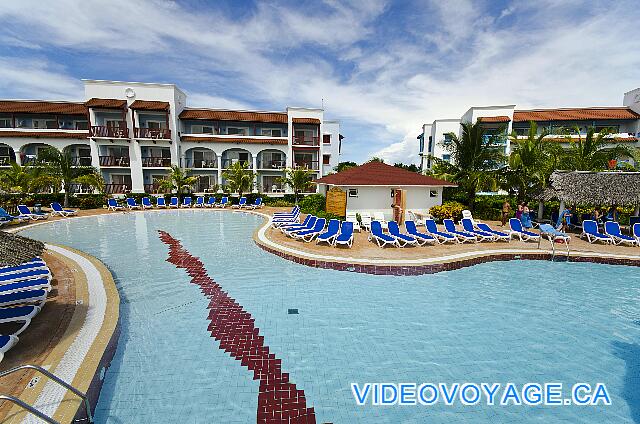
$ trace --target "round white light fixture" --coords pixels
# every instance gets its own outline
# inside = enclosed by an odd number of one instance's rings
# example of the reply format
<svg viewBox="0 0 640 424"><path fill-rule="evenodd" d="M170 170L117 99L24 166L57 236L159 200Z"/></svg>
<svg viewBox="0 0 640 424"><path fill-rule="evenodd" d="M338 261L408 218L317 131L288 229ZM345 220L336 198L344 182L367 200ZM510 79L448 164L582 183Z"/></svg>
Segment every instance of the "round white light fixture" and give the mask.
<svg viewBox="0 0 640 424"><path fill-rule="evenodd" d="M135 91L131 88L127 88L125 91L125 96L130 99L135 97Z"/></svg>

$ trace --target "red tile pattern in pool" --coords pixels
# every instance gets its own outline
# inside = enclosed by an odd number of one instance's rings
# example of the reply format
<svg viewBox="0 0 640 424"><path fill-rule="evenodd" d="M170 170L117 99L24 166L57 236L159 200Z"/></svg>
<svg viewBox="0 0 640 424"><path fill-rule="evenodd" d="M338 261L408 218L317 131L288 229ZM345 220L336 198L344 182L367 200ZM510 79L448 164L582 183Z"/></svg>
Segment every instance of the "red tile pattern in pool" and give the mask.
<svg viewBox="0 0 640 424"><path fill-rule="evenodd" d="M199 285L201 290L210 300L208 307L210 311L208 318L210 322L208 329L216 340L220 342L220 347L254 373L254 379L260 379L257 416L257 423L287 423L316 424L314 408L307 408L304 391L299 389L289 381L289 375L282 372L281 363L264 343L264 337L260 335L251 314L245 310L209 276L201 261L183 248L180 242L164 231L159 231L160 239L169 246L169 257L167 261L179 268L184 268L191 279L191 283Z"/></svg>

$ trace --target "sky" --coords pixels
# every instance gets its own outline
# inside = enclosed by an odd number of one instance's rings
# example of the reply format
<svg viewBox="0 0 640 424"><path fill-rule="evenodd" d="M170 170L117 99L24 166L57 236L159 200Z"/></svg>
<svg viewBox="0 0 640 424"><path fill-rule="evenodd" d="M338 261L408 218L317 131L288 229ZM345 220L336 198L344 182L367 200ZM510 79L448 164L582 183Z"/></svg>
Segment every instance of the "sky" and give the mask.
<svg viewBox="0 0 640 424"><path fill-rule="evenodd" d="M283 110L288 106L325 107L325 118L340 120L344 138L342 160L362 162L377 155L389 163L419 163L417 138L423 124L437 119L458 118L471 106L515 104L521 109L537 107L621 106L623 93L640 86L640 0L618 1L581 0L493 1L448 0L398 1L370 0L222 1L103 0L5 1L0 9L0 99L83 100L82 78L129 81L175 83L188 94L188 106L196 107Z"/></svg>

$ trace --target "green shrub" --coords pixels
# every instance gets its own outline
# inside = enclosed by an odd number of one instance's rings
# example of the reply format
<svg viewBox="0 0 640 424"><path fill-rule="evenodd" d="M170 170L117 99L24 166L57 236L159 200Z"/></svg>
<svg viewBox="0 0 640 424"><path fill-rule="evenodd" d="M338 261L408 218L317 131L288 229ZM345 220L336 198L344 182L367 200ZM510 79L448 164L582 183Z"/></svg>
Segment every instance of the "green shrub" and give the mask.
<svg viewBox="0 0 640 424"><path fill-rule="evenodd" d="M325 211L325 205L326 201L325 197L321 194L311 194L301 199L299 203L300 208L302 213L311 213L316 214L321 211Z"/></svg>
<svg viewBox="0 0 640 424"><path fill-rule="evenodd" d="M444 203L443 205L437 205L430 208L429 212L434 218L438 220L449 219L460 220L462 217L462 211L467 208L463 204L453 201Z"/></svg>

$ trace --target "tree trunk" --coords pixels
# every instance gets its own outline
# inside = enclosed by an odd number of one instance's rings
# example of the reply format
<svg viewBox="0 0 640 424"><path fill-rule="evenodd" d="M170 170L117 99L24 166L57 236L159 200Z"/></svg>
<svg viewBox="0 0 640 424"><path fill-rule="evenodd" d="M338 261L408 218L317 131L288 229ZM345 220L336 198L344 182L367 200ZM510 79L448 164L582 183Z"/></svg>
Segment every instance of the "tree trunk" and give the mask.
<svg viewBox="0 0 640 424"><path fill-rule="evenodd" d="M538 213L537 217L538 221L542 220L543 215L544 211L544 203L543 201L539 201L538 206Z"/></svg>
<svg viewBox="0 0 640 424"><path fill-rule="evenodd" d="M63 202L64 208L68 208L69 206L69 197L68 188L68 184L64 183L66 184L63 184L64 194L64 200Z"/></svg>

